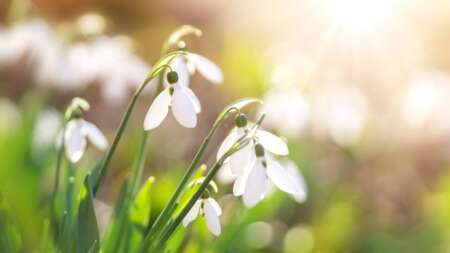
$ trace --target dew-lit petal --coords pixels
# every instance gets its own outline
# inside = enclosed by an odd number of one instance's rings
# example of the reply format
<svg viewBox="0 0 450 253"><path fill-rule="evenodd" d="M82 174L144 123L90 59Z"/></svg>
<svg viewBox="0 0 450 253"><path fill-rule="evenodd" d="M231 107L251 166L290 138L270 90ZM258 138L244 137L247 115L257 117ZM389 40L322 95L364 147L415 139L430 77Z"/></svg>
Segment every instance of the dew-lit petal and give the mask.
<svg viewBox="0 0 450 253"><path fill-rule="evenodd" d="M172 100L172 112L176 120L183 126L189 128L194 128L197 124L197 115L194 103L190 98L185 89L178 85L174 85L174 89L175 88Z"/></svg>
<svg viewBox="0 0 450 253"><path fill-rule="evenodd" d="M295 200L300 203L306 201L307 195L307 187L304 179L298 168L295 164L295 163L291 161L287 161L284 165L286 169L288 174L292 180L297 193L293 194Z"/></svg>
<svg viewBox="0 0 450 253"><path fill-rule="evenodd" d="M86 138L83 132L83 120L73 120L67 123L64 135L64 144L66 153L68 157L71 162L76 162L80 160L84 153L86 146Z"/></svg>
<svg viewBox="0 0 450 253"><path fill-rule="evenodd" d="M201 205L201 200L197 200L191 209L184 218L182 222L185 227L189 225L192 221L196 219L199 213Z"/></svg>
<svg viewBox="0 0 450 253"><path fill-rule="evenodd" d="M253 146L249 144L246 145L246 146L239 150L231 156L229 157L229 161L231 172L237 175L241 174L247 167L251 165L252 159L254 156Z"/></svg>
<svg viewBox="0 0 450 253"><path fill-rule="evenodd" d="M211 232L213 234L216 236L220 235L221 231L221 227L219 218L219 214L217 212L216 207L213 206L210 201L204 201L204 208L203 206L204 215L207 225L208 228Z"/></svg>
<svg viewBox="0 0 450 253"><path fill-rule="evenodd" d="M223 81L223 74L220 68L214 63L208 59L204 57L197 54L191 53L188 56L190 61L193 63L197 71L201 74L208 80L213 83L218 84L222 83Z"/></svg>
<svg viewBox="0 0 450 253"><path fill-rule="evenodd" d="M218 216L222 215L222 210L220 206L216 200L212 198L208 198L207 200L206 198L206 202L209 202L214 208Z"/></svg>
<svg viewBox="0 0 450 253"><path fill-rule="evenodd" d="M249 173L245 172L237 176L237 177L233 185L233 195L235 196L239 196L243 195L245 190L248 176L248 174Z"/></svg>
<svg viewBox="0 0 450 253"><path fill-rule="evenodd" d="M149 109L146 115L144 122L144 129L146 130L150 130L159 126L166 116L167 115L170 103L170 99L169 89L165 89L156 97Z"/></svg>
<svg viewBox="0 0 450 253"><path fill-rule="evenodd" d="M272 153L279 155L287 155L289 152L288 148L285 142L280 138L273 134L263 130L259 130L255 133L259 141L263 146L264 148Z"/></svg>
<svg viewBox="0 0 450 253"><path fill-rule="evenodd" d="M106 138L102 132L93 124L89 122L85 121L82 122L84 122L83 127L84 132L87 137L92 143L95 146L99 149L104 150L108 147L108 142Z"/></svg>
<svg viewBox="0 0 450 253"><path fill-rule="evenodd" d="M236 178L236 174L235 176L231 171L231 170L227 161L226 160L216 175L217 180L221 183L226 184L233 182Z"/></svg>
<svg viewBox="0 0 450 253"><path fill-rule="evenodd" d="M248 177L243 198L244 204L248 207L253 207L264 198L267 189L267 185L268 181L266 173L263 166L262 166L261 162L257 161L251 171Z"/></svg>
<svg viewBox="0 0 450 253"><path fill-rule="evenodd" d="M267 174L268 176L275 185L281 190L290 194L296 194L297 190L294 185L293 181L285 168L281 166L278 162L268 157L267 160Z"/></svg>
<svg viewBox="0 0 450 253"><path fill-rule="evenodd" d="M200 101L193 91L189 88L185 88L186 93L189 97L191 101L192 101L195 107L195 110L197 114L201 112L201 106Z"/></svg>

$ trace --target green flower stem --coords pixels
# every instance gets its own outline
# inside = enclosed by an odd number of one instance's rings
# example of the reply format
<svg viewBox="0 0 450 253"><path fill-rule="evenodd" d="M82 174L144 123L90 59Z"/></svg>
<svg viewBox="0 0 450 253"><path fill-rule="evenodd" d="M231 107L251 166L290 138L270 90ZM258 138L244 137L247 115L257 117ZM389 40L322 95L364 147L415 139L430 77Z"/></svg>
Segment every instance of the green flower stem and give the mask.
<svg viewBox="0 0 450 253"><path fill-rule="evenodd" d="M51 220L55 221L56 219L55 215L56 213L55 201L60 182L61 165L62 163L64 151L64 137L65 125L63 125L62 132L62 136L61 145L58 150L57 156L55 173L53 187L51 198L50 209L51 214L50 215Z"/></svg>
<svg viewBox="0 0 450 253"><path fill-rule="evenodd" d="M138 156L132 173L131 186L131 192L133 195L136 194L141 177L145 162L148 149L148 139L149 131L144 130L138 152ZM154 101L158 95L159 95L162 90L164 78L164 71L162 71L159 75L158 84L152 101ZM169 64L167 66L170 68Z"/></svg>
<svg viewBox="0 0 450 253"><path fill-rule="evenodd" d="M106 170L117 147L123 133L140 94L141 94L142 88L139 88L133 96L122 119L118 128L115 135L111 145L107 152L106 156L101 165L97 179L94 185L93 192L95 196L103 178L105 176ZM141 86L144 86L150 82L152 78L147 78Z"/></svg>
<svg viewBox="0 0 450 253"><path fill-rule="evenodd" d="M227 117L229 112L236 110L234 108L230 108L226 113L220 115L207 135L204 139L202 143L183 177L177 187L171 198L152 226L148 231L144 239L138 252L143 252L148 246L152 238L157 235L162 226L173 213L175 209L174 206L176 205L177 201L187 184L189 180L197 168L199 163L201 160L207 147L218 128L223 122Z"/></svg>
<svg viewBox="0 0 450 253"><path fill-rule="evenodd" d="M139 97L146 85L163 70L169 66L168 64L177 56L186 54L186 52L180 51L174 51L169 53L164 56L156 63L151 71L148 76L136 91L132 98L122 119L114 137L111 145L107 152L106 156L101 165L99 169L98 175L94 184L93 191L94 197L98 191L101 182L106 173L106 170L109 164L121 138L134 108Z"/></svg>
<svg viewBox="0 0 450 253"><path fill-rule="evenodd" d="M138 190L138 188L145 162L148 148L148 137L149 131L144 130L139 147L138 151L138 155L133 166L132 177L128 184L126 195L124 201L124 205L125 211L122 211L123 215L128 215L129 210L132 206L132 202ZM123 227L117 231L119 231L118 240L114 243L115 245L110 249L114 252L120 250L122 235L128 236L130 231L130 227L125 223L128 223L128 219L122 218L118 220L120 220L120 226ZM162 89L164 77L164 72L160 72L159 77L158 84L153 100L158 96Z"/></svg>

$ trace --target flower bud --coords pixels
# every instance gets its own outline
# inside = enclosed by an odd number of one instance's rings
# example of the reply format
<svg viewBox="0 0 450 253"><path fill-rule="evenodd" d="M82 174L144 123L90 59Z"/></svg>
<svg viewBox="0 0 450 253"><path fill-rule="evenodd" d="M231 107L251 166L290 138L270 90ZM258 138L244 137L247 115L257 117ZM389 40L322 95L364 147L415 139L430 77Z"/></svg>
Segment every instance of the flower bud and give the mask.
<svg viewBox="0 0 450 253"><path fill-rule="evenodd" d="M69 120L73 119L77 119L82 117L83 113L83 111L86 111L90 109L90 107L89 103L85 100L81 98L77 97L73 98L75 99L72 99L71 103L68 107L65 112L65 120L69 121Z"/></svg>
<svg viewBox="0 0 450 253"><path fill-rule="evenodd" d="M170 84L173 84L177 82L178 80L178 76L177 72L173 71L171 71L167 73L167 79Z"/></svg>
<svg viewBox="0 0 450 253"><path fill-rule="evenodd" d="M246 126L248 121L246 115L242 113L240 113L240 114L236 116L235 121L236 126L240 128L244 127Z"/></svg>
<svg viewBox="0 0 450 253"><path fill-rule="evenodd" d="M265 152L264 149L264 147L260 144L259 143L255 145L255 155L258 157L263 157Z"/></svg>

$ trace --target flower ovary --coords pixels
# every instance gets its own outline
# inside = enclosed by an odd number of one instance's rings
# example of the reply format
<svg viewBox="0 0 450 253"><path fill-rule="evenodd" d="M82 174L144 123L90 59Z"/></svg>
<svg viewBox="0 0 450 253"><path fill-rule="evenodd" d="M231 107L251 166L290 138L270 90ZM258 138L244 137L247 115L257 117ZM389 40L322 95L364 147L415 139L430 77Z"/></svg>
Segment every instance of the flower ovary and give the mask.
<svg viewBox="0 0 450 253"><path fill-rule="evenodd" d="M173 84L177 82L178 80L178 76L177 72L173 71L171 71L167 73L167 79L170 84Z"/></svg>

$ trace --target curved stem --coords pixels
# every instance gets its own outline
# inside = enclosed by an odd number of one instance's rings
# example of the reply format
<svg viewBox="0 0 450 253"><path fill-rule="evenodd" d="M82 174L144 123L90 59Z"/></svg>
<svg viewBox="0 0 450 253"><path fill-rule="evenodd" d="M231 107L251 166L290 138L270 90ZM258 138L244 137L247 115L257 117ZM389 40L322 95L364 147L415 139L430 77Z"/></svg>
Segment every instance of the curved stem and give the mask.
<svg viewBox="0 0 450 253"><path fill-rule="evenodd" d="M132 173L131 186L131 192L132 194L136 194L139 183L142 173L146 159L146 156L148 148L148 135L149 131L148 131L143 130L143 134L139 148L138 154L134 168ZM164 71L162 71L159 75L158 84L152 101L154 101L158 95L159 95L162 90L164 78ZM166 64L162 67L166 67L172 70L171 66Z"/></svg>

